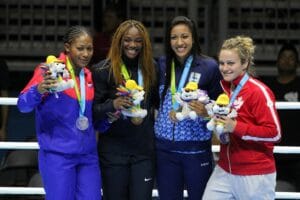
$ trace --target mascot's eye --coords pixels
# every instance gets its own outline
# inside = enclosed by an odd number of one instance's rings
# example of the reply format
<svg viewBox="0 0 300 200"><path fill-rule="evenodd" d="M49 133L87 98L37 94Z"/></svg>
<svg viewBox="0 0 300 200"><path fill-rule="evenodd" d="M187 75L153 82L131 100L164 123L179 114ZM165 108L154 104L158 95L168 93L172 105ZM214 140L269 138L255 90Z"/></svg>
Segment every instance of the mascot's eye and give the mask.
<svg viewBox="0 0 300 200"><path fill-rule="evenodd" d="M218 105L214 105L213 108L213 112L215 113L219 112L220 107Z"/></svg>
<svg viewBox="0 0 300 200"><path fill-rule="evenodd" d="M225 113L229 113L230 112L230 108L226 107L224 110Z"/></svg>

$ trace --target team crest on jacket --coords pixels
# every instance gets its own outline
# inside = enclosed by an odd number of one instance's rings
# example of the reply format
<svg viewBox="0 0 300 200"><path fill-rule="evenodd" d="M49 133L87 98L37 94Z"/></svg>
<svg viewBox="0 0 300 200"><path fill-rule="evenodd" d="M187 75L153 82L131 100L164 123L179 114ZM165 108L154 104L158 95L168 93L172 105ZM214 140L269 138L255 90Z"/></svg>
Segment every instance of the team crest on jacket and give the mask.
<svg viewBox="0 0 300 200"><path fill-rule="evenodd" d="M239 97L234 101L233 106L236 110L239 110L243 104L244 102L242 98L243 97Z"/></svg>
<svg viewBox="0 0 300 200"><path fill-rule="evenodd" d="M201 74L202 73L192 72L191 71L189 78L189 82L194 82L199 83L200 82Z"/></svg>

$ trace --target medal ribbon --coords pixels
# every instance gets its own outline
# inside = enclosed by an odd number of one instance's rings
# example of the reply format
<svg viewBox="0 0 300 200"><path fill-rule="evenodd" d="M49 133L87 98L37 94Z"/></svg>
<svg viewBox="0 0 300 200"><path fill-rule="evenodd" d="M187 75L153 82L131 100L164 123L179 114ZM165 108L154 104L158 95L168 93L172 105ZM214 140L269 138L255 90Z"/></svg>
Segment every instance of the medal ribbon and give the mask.
<svg viewBox="0 0 300 200"><path fill-rule="evenodd" d="M229 107L231 107L240 91L241 91L242 88L248 80L249 78L249 77L248 73L245 73L243 77L237 86L234 90L230 98L230 102Z"/></svg>
<svg viewBox="0 0 300 200"><path fill-rule="evenodd" d="M86 102L85 86L85 82L84 69L82 68L79 75L80 83L80 91L77 83L75 74L74 69L69 59L67 57L67 67L71 74L71 77L74 82L75 86L75 92L80 106L79 115L79 116L83 116L85 110Z"/></svg>
<svg viewBox="0 0 300 200"><path fill-rule="evenodd" d="M126 81L130 79L130 77L127 69L124 63L121 65L121 72L123 76ZM138 85L143 86L143 78L139 65L138 68ZM140 107L140 106L141 105L137 106Z"/></svg>
<svg viewBox="0 0 300 200"><path fill-rule="evenodd" d="M176 101L174 97L175 93L181 91L185 83L190 70L191 64L193 60L193 56L191 55L190 55L185 63L185 66L183 72L181 76L177 90L176 89L176 83L175 66L174 61L172 61L171 72L171 87L172 101L173 109L176 110L179 108L179 104Z"/></svg>
<svg viewBox="0 0 300 200"><path fill-rule="evenodd" d="M121 72L123 76L126 81L130 79L130 77L127 69L124 63L123 65L122 63L121 68ZM143 78L142 73L140 67L138 67L138 85L143 86Z"/></svg>

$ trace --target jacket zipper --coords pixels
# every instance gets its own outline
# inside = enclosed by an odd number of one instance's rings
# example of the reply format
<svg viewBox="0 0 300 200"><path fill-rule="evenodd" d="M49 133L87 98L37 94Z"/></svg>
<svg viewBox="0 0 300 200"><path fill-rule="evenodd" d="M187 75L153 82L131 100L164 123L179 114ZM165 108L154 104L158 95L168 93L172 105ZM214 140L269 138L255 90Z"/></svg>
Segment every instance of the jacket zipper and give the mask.
<svg viewBox="0 0 300 200"><path fill-rule="evenodd" d="M232 173L231 166L231 164L229 152L230 146L230 141L227 146L226 152L227 156L229 170L230 174Z"/></svg>
<svg viewBox="0 0 300 200"><path fill-rule="evenodd" d="M172 133L172 140L174 143L175 139L175 122L173 122Z"/></svg>

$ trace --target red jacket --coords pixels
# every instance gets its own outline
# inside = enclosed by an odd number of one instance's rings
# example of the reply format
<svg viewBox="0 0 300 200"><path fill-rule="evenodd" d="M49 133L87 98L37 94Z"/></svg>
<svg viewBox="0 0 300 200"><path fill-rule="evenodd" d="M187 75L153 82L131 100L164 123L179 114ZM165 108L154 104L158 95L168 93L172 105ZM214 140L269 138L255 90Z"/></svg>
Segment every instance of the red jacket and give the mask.
<svg viewBox="0 0 300 200"><path fill-rule="evenodd" d="M266 85L254 78L250 77L235 99L234 106L238 113L236 126L234 130L230 135L230 144L221 144L220 157L218 165L228 172L237 175L256 175L272 173L276 171L274 158L273 155L273 151L274 143L279 142L281 138L281 129L279 120L275 105L275 98L273 93ZM230 83L223 80L221 83L224 91L229 95L231 95L230 87ZM242 77L239 77L232 82L236 86L240 81Z"/></svg>

